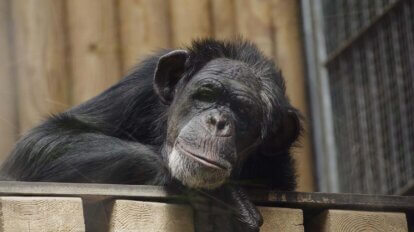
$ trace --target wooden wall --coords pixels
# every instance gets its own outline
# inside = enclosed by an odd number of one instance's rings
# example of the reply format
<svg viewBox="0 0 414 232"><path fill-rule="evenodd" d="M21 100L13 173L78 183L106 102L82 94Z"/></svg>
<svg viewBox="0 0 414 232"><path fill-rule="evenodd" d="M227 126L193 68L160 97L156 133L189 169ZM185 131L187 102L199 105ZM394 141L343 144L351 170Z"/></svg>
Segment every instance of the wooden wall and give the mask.
<svg viewBox="0 0 414 232"><path fill-rule="evenodd" d="M192 39L205 37L228 38L240 35L257 43L264 53L277 61L287 81L288 93L294 105L307 115L306 108L298 0L123 0L0 0L0 160L9 152L16 138L50 114L62 111L69 107L89 99L120 79L140 58L160 48L183 46L189 43ZM310 191L314 188L308 131L302 139L302 146L295 151L298 157L299 189L303 191Z"/></svg>

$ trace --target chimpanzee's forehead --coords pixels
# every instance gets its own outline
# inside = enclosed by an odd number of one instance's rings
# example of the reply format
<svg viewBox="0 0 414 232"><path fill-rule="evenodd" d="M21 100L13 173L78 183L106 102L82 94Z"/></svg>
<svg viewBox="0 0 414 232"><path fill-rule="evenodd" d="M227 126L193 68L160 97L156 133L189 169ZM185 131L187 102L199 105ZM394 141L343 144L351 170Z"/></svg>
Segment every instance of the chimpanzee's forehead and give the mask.
<svg viewBox="0 0 414 232"><path fill-rule="evenodd" d="M240 61L223 58L218 58L220 59L215 59L206 64L193 78L197 80L207 78L213 78L223 82L223 84L236 82L241 85L244 85L250 88L254 88L258 90L261 89L260 80L246 63Z"/></svg>

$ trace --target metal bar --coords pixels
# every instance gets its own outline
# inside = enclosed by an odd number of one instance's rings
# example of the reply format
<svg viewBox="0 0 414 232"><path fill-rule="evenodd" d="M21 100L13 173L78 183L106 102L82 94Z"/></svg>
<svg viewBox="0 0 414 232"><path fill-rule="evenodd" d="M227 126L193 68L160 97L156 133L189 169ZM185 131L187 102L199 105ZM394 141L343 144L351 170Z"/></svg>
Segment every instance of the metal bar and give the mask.
<svg viewBox="0 0 414 232"><path fill-rule="evenodd" d="M378 39L375 30L372 35L373 41L366 40L365 43L367 48L367 55L368 65L367 74L369 87L369 98L373 100L371 104L373 111L372 111L370 123L373 124L372 129L373 136L374 142L370 145L375 148L373 153L374 157L372 161L375 166L370 166L376 168L379 170L385 170L384 159L384 150L382 145L383 137L381 126L377 123L381 121L380 112L380 101L379 103L380 95L378 86L376 70L379 68L377 63L375 61L375 53L378 46ZM379 177L376 181L377 185L375 190L380 193L386 193L386 179L385 172L381 171L377 171Z"/></svg>
<svg viewBox="0 0 414 232"><path fill-rule="evenodd" d="M260 192L254 192L249 196L255 196L251 198L258 204L265 205L283 207L300 208L305 210L308 209L346 209L359 210L382 211L405 211L412 212L414 209L414 196L395 196L377 195L355 194L322 193L283 192L267 192L267 197L260 197L259 198ZM260 202L260 198L265 198Z"/></svg>
<svg viewBox="0 0 414 232"><path fill-rule="evenodd" d="M176 199L186 199L185 196L177 194L177 190L173 190L166 187L158 186L134 185L98 184L62 183L32 182L0 181L0 196L54 196L58 197L73 196L84 198L95 198L150 200L157 199L163 201L170 201ZM414 210L414 197L404 196L393 196L375 195L353 194L315 193L291 192L281 192L265 190L249 189L248 192L251 199L259 205L287 206L297 208L347 208L367 210L380 210L403 211Z"/></svg>
<svg viewBox="0 0 414 232"><path fill-rule="evenodd" d="M401 176L400 181L398 184L398 188L402 187L402 183L406 183L409 181L407 174L409 166L409 159L405 157L410 153L409 148L409 141L404 140L409 140L408 129L407 111L406 107L404 85L404 70L402 58L405 52L400 49L404 42L402 27L403 13L402 8L401 11L395 12L394 19L391 23L392 31L391 35L392 41L399 41L397 42L391 42L394 57L392 65L395 69L393 77L394 83L396 82L397 91L396 92L398 104L392 105L396 108L393 115L397 114L397 117L394 117L394 124L396 124L396 134L393 135L394 140L398 140L396 142L397 156L395 161L396 163L396 176L399 172Z"/></svg>
<svg viewBox="0 0 414 232"><path fill-rule="evenodd" d="M413 1L409 1L403 8L403 12L404 18L403 17L405 35L407 48L405 60L407 66L407 70L405 82L406 88L408 92L406 96L408 119L414 119L414 102L411 100L414 99L414 80L413 82L414 72L414 21L412 18L414 14L414 5ZM409 147L409 152L405 155L409 157L408 158L408 176L414 183L414 141L408 139L407 143ZM407 129L408 131L408 138L414 138L414 126L411 122Z"/></svg>
<svg viewBox="0 0 414 232"><path fill-rule="evenodd" d="M311 98L312 118L314 123L313 128L316 154L317 168L318 172L317 175L319 182L322 191L336 192L339 191L338 184L338 179L335 140L334 138L331 103L331 99L329 89L329 83L326 69L321 65L320 61L326 57L325 42L322 24L322 5L320 0L313 1L309 0L302 0L302 9L307 57L309 88Z"/></svg>

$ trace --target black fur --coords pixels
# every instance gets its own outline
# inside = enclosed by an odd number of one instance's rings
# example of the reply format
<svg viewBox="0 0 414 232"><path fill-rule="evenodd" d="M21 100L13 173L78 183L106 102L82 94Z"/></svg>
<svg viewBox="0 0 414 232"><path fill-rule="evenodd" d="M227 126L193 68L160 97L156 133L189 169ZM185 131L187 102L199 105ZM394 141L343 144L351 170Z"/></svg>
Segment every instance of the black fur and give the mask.
<svg viewBox="0 0 414 232"><path fill-rule="evenodd" d="M161 103L153 88L153 78L157 63L160 57L170 51L165 50L146 59L134 70L122 80L101 94L88 101L65 112L51 117L22 137L18 142L14 150L1 169L1 178L8 180L35 181L85 182L132 184L144 184L165 185L171 183L172 179L169 175L162 149L166 136L166 125L169 107ZM184 81L177 88L182 88L189 79L211 60L218 58L227 58L245 62L261 79L267 104L262 106L266 116L261 124L262 128L262 141L268 141L270 135L276 134L284 116L289 111L295 111L290 105L285 95L285 85L280 73L272 61L265 57L253 44L241 40L225 42L208 39L194 42L188 49L190 57L185 65ZM284 147L273 150L272 146L262 145L255 154L250 155L236 181L258 184L282 190L292 190L295 186L295 178L293 162L289 154L289 149L292 143L297 138L298 132L292 140L287 141Z"/></svg>

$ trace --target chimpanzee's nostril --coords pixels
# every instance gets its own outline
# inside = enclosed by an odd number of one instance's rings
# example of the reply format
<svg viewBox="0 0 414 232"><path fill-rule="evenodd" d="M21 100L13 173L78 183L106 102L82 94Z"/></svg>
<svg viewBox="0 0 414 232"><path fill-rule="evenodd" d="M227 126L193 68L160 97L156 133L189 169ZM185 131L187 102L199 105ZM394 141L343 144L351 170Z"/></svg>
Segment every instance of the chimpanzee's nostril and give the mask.
<svg viewBox="0 0 414 232"><path fill-rule="evenodd" d="M214 117L210 117L209 119L209 123L212 125L216 125L216 123L217 123L215 118Z"/></svg>
<svg viewBox="0 0 414 232"><path fill-rule="evenodd" d="M205 117L205 128L211 133L216 136L220 136L222 137L231 135L233 128L233 124L229 120L229 116L220 114L210 114Z"/></svg>
<svg viewBox="0 0 414 232"><path fill-rule="evenodd" d="M217 129L219 130L223 130L225 128L226 124L226 122L224 121L219 121L217 125Z"/></svg>

